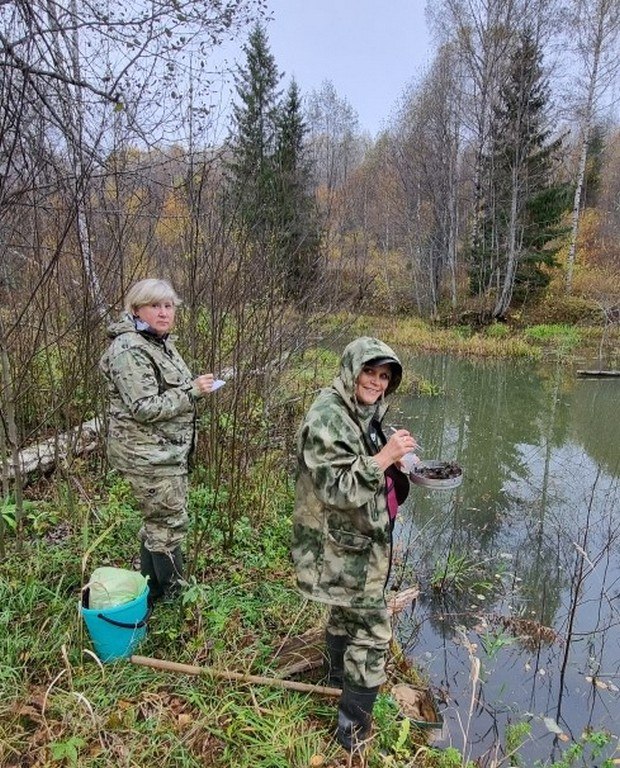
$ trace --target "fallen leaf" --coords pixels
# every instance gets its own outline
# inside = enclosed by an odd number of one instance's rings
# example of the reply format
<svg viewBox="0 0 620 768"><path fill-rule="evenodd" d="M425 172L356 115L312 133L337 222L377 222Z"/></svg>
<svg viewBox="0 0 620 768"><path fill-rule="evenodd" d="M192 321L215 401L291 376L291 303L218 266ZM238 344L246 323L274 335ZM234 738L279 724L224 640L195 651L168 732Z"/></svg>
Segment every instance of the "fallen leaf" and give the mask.
<svg viewBox="0 0 620 768"><path fill-rule="evenodd" d="M311 757L309 764L311 768L320 768L325 765L325 759L324 755L320 754L316 754Z"/></svg>
<svg viewBox="0 0 620 768"><path fill-rule="evenodd" d="M562 729L553 718L549 717L543 717L543 721L545 725L549 731L558 735L563 733Z"/></svg>

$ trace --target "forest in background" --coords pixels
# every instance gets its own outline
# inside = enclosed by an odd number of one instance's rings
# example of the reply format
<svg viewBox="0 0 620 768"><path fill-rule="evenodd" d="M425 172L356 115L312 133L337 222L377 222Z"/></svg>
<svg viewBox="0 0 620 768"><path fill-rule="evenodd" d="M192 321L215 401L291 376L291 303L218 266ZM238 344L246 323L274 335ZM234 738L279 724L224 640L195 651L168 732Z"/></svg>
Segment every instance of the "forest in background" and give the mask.
<svg viewBox="0 0 620 768"><path fill-rule="evenodd" d="M285 425L295 417L279 388L289 360L311 346L325 317L344 309L416 317L444 325L541 322L617 325L619 312L620 130L617 119L619 0L438 0L427 7L437 49L430 68L407 86L389 128L373 140L360 130L354 108L328 83L306 95L280 71L271 51L261 0L164 0L156 4L17 1L0 7L0 294L0 398L3 496L7 500L21 484L19 453L29 443L79 425L103 411L97 362L105 344L105 325L120 309L123 292L138 278L154 275L170 278L184 300L178 331L183 352L196 369L233 372L224 413L204 413L200 460L209 467L214 489L225 474L226 502L234 509L270 422ZM209 68L210 55L223 40L233 36L245 38L244 56L231 76L236 95L226 141L215 144L213 101L222 82ZM71 455L60 470L72 478Z"/></svg>

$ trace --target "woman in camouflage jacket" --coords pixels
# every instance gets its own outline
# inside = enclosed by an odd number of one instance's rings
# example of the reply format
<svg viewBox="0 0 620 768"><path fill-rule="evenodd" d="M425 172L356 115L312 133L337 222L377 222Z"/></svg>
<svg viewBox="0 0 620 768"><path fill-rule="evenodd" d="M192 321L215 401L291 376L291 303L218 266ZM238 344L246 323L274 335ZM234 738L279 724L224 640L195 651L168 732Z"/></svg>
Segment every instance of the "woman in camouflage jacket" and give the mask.
<svg viewBox="0 0 620 768"><path fill-rule="evenodd" d="M330 682L344 687L339 706L338 740L349 751L355 750L369 736L372 711L379 687L386 680L385 665L391 630L384 592L390 569L392 544L392 522L390 511L405 499L409 488L408 480L397 468L403 456L417 446L416 441L407 430L398 430L387 439L381 425L387 409L384 397L396 390L402 379L402 366L391 348L377 339L362 336L347 346L342 357L339 377L316 398L299 430L297 440L298 475L294 516L292 553L299 587L304 596L331 605L326 634Z"/></svg>
<svg viewBox="0 0 620 768"><path fill-rule="evenodd" d="M194 379L169 336L179 299L171 285L164 280L146 279L135 284L126 295L124 318L108 327L111 344L99 363L106 380L109 400L108 414L107 451L110 465L122 473L130 485L143 518L143 525L140 531L142 574L149 577L150 595L153 600L175 594L182 577L182 544L187 527L188 460L193 446L197 400L210 392L214 381L213 374L204 374Z"/></svg>

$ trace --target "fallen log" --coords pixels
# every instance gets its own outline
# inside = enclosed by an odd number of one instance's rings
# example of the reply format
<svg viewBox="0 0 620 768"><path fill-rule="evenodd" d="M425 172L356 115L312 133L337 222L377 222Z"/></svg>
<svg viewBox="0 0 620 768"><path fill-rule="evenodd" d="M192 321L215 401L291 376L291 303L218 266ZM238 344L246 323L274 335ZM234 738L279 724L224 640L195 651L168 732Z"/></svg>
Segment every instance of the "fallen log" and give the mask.
<svg viewBox="0 0 620 768"><path fill-rule="evenodd" d="M99 443L99 434L101 430L101 420L98 416L64 433L52 437L21 450L18 455L19 465L22 477L37 472L45 473L54 468L59 460L63 461L70 455L85 455L95 450ZM15 476L15 468L10 459L7 459L7 477L12 480Z"/></svg>
<svg viewBox="0 0 620 768"><path fill-rule="evenodd" d="M585 377L620 377L620 371L616 370L593 370L581 369L577 371L577 375Z"/></svg>

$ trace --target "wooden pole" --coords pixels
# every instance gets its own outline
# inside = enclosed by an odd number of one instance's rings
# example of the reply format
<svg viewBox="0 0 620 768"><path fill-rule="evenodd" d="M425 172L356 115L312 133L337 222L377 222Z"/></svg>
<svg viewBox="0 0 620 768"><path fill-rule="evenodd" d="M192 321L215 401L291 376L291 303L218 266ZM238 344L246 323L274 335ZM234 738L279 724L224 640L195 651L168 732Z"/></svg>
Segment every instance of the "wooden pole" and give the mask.
<svg viewBox="0 0 620 768"><path fill-rule="evenodd" d="M301 692L312 693L332 697L339 697L342 692L339 688L326 687L282 679L266 677L215 669L208 667L203 667L138 655L132 655L129 660L135 664L160 670L192 675L204 675L230 681L275 687Z"/></svg>

